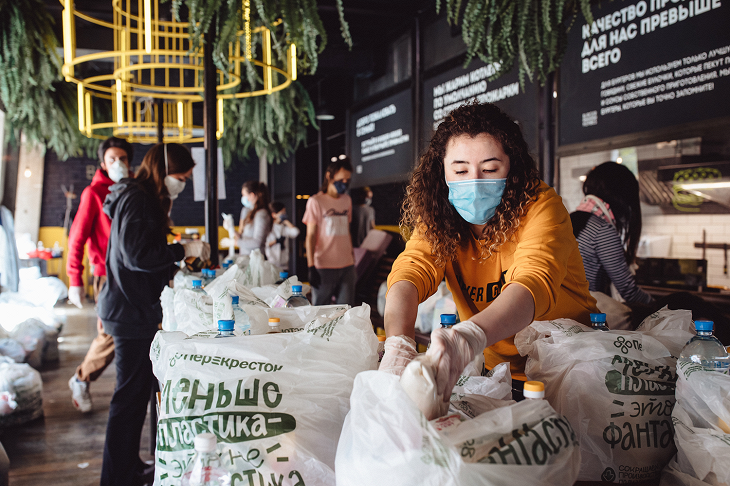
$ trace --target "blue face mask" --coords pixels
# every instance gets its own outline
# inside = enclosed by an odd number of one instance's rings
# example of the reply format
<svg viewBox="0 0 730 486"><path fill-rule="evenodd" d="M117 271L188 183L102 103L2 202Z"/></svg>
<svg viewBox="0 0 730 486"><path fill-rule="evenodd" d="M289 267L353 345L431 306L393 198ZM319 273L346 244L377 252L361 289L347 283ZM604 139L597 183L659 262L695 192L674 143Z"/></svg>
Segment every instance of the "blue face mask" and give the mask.
<svg viewBox="0 0 730 486"><path fill-rule="evenodd" d="M347 191L349 184L341 181L337 181L333 182L335 188L338 194L343 194Z"/></svg>
<svg viewBox="0 0 730 486"><path fill-rule="evenodd" d="M472 180L447 182L449 189L449 201L454 207L463 219L472 224L477 225L481 225L487 223L494 215L497 207L501 202L503 193L506 186L506 179L476 179Z"/></svg>
<svg viewBox="0 0 730 486"><path fill-rule="evenodd" d="M241 201L242 205L247 208L252 209L253 209L254 205L248 198L242 196Z"/></svg>

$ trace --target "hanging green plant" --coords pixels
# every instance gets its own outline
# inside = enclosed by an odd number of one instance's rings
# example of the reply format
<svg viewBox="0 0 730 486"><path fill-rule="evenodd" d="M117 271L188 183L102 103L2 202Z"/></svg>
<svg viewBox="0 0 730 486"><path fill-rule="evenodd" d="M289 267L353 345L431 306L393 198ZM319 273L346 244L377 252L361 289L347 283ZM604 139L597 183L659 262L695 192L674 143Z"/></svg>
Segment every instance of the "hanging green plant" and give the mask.
<svg viewBox="0 0 730 486"><path fill-rule="evenodd" d="M307 92L301 84L295 81L289 88L266 96L247 98L224 103L224 114L226 121L224 135L219 141L219 145L222 149L226 168L230 166L234 156L241 160L249 158L254 151L260 158L265 155L269 163L278 163L287 159L306 138L308 125L316 127L315 118L315 110Z"/></svg>
<svg viewBox="0 0 730 486"><path fill-rule="evenodd" d="M301 84L294 82L287 89L264 96L224 101L224 132L219 144L222 149L226 166L230 165L234 155L241 160L249 158L254 152L259 156L265 154L270 163L278 163L287 158L305 139L308 125L316 127L311 99ZM271 30L273 53L281 63L286 61L289 42L297 45L297 71L302 74L315 74L319 55L326 45L327 35L318 13L316 0L250 0L251 28L264 26ZM199 48L204 34L213 28L216 35L213 47L213 61L222 72L228 72L228 46L237 41L246 42L237 36L243 29L243 2L239 0L172 0L173 15L180 21L181 6L186 6L192 27L190 35L193 50ZM246 75L242 77L242 91L262 90L263 82L252 63L246 63ZM342 0L337 0L341 32L346 44L353 45L345 18ZM251 40L254 53L260 46L254 36Z"/></svg>
<svg viewBox="0 0 730 486"><path fill-rule="evenodd" d="M486 63L498 63L500 68L492 79L496 78L508 71L517 63L520 83L524 90L525 77L544 85L549 73L555 71L563 57L567 43L567 32L575 22L579 9L589 24L593 21L589 0L470 0L444 0L447 12L447 19L451 24L461 26L463 39L467 47L466 65L476 56ZM436 0L436 10L440 10L442 0Z"/></svg>
<svg viewBox="0 0 730 486"><path fill-rule="evenodd" d="M56 152L61 159L84 154L91 156L95 153L98 142L79 133L76 109L76 90L74 86L64 82L61 76L61 61L57 53L58 43L52 29L53 19L48 13L42 0L26 0L22 1L0 0L0 98L6 112L6 135L11 143L22 132L29 141L44 145Z"/></svg>

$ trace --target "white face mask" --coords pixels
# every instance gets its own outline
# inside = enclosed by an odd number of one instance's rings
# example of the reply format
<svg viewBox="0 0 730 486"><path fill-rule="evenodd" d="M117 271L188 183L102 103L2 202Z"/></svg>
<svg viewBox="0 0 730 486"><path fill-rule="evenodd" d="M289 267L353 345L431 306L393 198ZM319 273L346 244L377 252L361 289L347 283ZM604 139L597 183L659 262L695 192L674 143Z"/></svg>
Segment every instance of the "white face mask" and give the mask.
<svg viewBox="0 0 730 486"><path fill-rule="evenodd" d="M164 182L166 186L170 196L170 200L175 200L182 191L184 190L186 183L185 181L181 181L169 175L165 177Z"/></svg>
<svg viewBox="0 0 730 486"><path fill-rule="evenodd" d="M175 200L184 189L186 184L185 180L181 181L169 175L166 175L164 182L166 186L171 200ZM163 144L164 154L164 158L166 174L169 174L168 165L168 161L167 144Z"/></svg>
<svg viewBox="0 0 730 486"><path fill-rule="evenodd" d="M112 164L106 164L107 169L107 173L110 179L116 183L120 181L124 178L128 177L129 171L127 165L116 159Z"/></svg>

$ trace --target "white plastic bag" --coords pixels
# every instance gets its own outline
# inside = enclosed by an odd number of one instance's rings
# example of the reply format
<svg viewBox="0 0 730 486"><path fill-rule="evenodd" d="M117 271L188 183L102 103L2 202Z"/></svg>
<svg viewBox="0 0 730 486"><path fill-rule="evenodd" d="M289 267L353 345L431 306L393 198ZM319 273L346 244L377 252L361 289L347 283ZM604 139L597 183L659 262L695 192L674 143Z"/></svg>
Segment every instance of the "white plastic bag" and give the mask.
<svg viewBox="0 0 730 486"><path fill-rule="evenodd" d="M285 333L301 331L310 323L318 319L333 319L335 316L340 315L350 307L346 305L306 306L291 308L270 308L253 305L245 305L240 307L249 318L249 322L251 326L250 331L251 335L267 334L269 330L268 321L269 318L275 317L280 319L279 327L281 332Z"/></svg>
<svg viewBox="0 0 730 486"><path fill-rule="evenodd" d="M730 375L704 370L701 365L680 359L677 369L678 377L676 391L677 402L672 413L675 431L674 439L678 450L677 456L678 470L710 484L730 484Z"/></svg>
<svg viewBox="0 0 730 486"><path fill-rule="evenodd" d="M26 351L20 343L14 339L10 338L0 339L0 355L5 356L11 358L14 362L19 363L24 363L26 355Z"/></svg>
<svg viewBox="0 0 730 486"><path fill-rule="evenodd" d="M21 344L26 352L26 362L35 369L40 368L43 362L44 352L47 341L46 342L47 331L52 331L47 326L37 319L28 319L17 326L9 335Z"/></svg>
<svg viewBox="0 0 730 486"><path fill-rule="evenodd" d="M42 399L42 381L39 373L27 364L19 364L6 357L0 357L0 427L4 427L21 424L37 418L43 416Z"/></svg>
<svg viewBox="0 0 730 486"><path fill-rule="evenodd" d="M380 372L365 372L357 376L351 399L351 408L344 425L337 452L336 469L338 486L394 485L403 486L446 486L469 485L510 486L527 484L564 486L574 484L580 462L580 453L570 424L556 413L544 399L518 403L497 399L511 395L508 366L500 364L505 368L495 377L470 377L456 387L452 402L467 390L464 386L471 382L483 391L490 388L492 397L482 397L485 401L491 399L494 404L483 413L440 432L423 416L414 402L409 399L396 376ZM487 456L498 463L473 463L476 442L486 447Z"/></svg>
<svg viewBox="0 0 730 486"><path fill-rule="evenodd" d="M213 315L213 299L209 296L203 295L187 289L176 290L174 297L174 311L177 330L184 332L189 335L206 330L218 329L214 326Z"/></svg>
<svg viewBox="0 0 730 486"><path fill-rule="evenodd" d="M163 315L162 322L162 329L166 331L174 331L178 330L175 315L174 306L175 290L167 286L163 289L160 298Z"/></svg>
<svg viewBox="0 0 730 486"><path fill-rule="evenodd" d="M240 278L239 283L249 287L260 287L265 285L274 284L279 278L279 270L276 266L265 260L264 255L257 249L250 252L248 265L243 268L243 276Z"/></svg>
<svg viewBox="0 0 730 486"><path fill-rule="evenodd" d="M628 482L658 478L661 471L675 453L671 420L676 378L676 357L691 336L691 311L663 309L645 319L638 331L597 331L569 319L534 322L515 336L515 345L522 356L527 355L526 372L528 379L542 381L545 385L545 397L557 412L567 417L579 435L582 463L579 480Z"/></svg>
<svg viewBox="0 0 730 486"><path fill-rule="evenodd" d="M456 307L451 293L446 285L444 280L439 286L434 294L430 296L427 300L419 304L416 321L416 326L422 333L429 333L434 329L440 327L440 315L445 313L450 314L456 313Z"/></svg>
<svg viewBox="0 0 730 486"><path fill-rule="evenodd" d="M217 435L223 465L230 469L237 484L258 484L335 486L334 466L337 443L345 416L349 409L350 394L356 373L377 367L377 342L370 320L370 307L363 305L308 323L301 332L219 339L187 338L184 334L159 332L152 345L150 355L156 377L160 380L162 391L158 423L155 480L156 485L179 485L182 471L193 452L193 438L198 433L211 432Z"/></svg>

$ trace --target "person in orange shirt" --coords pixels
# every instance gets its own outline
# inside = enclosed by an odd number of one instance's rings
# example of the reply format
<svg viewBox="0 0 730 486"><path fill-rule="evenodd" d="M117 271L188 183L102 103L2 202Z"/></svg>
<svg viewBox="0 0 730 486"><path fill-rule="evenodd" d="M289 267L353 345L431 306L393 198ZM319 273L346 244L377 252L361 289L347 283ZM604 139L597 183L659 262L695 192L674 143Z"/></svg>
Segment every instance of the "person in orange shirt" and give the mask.
<svg viewBox="0 0 730 486"><path fill-rule="evenodd" d="M488 370L502 362L510 362L515 399L520 399L526 358L520 357L514 345L514 335L535 320L570 318L589 325L591 312L599 312L589 292L583 265L568 213L557 193L541 180L519 126L493 104L470 103L457 108L440 124L412 176L403 205L402 227L413 231L405 249L396 260L388 279L388 291L385 310L386 352L379 369L399 375L416 354L414 328L418 305L434 293L444 278L453 295L461 322L450 329L437 329L431 335L431 345L427 353L434 359L438 394L448 401L452 389L465 366L483 351Z"/></svg>

